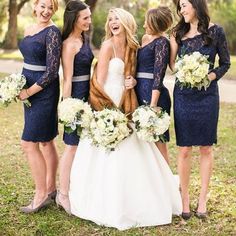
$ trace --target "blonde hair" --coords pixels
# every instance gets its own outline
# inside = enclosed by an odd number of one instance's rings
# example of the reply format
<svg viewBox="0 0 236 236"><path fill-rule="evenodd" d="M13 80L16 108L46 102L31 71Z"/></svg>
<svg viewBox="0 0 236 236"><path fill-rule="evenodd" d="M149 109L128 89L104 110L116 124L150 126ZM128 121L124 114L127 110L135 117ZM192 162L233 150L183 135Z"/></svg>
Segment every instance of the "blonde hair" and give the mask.
<svg viewBox="0 0 236 236"><path fill-rule="evenodd" d="M54 14L58 9L58 0L51 0L53 11ZM35 0L34 3L34 5L37 5L39 1L40 0ZM34 9L33 11L33 15L36 16L36 13Z"/></svg>
<svg viewBox="0 0 236 236"><path fill-rule="evenodd" d="M160 33L164 32L171 26L173 22L172 13L170 9L168 7L164 6L159 6L158 8L154 8L149 10L148 11L146 14L146 21L148 26L154 34L156 33Z"/></svg>
<svg viewBox="0 0 236 236"><path fill-rule="evenodd" d="M121 8L110 8L109 13L113 13L116 15L123 26L125 30L126 37L125 58L124 63L125 61L125 75L133 75L134 77L136 70L136 55L139 44L136 38L136 35L137 25L134 18L132 14L131 14L127 11ZM105 41L113 36L111 31L109 27L109 14L108 15L107 20L105 26L105 33L106 31L105 37Z"/></svg>

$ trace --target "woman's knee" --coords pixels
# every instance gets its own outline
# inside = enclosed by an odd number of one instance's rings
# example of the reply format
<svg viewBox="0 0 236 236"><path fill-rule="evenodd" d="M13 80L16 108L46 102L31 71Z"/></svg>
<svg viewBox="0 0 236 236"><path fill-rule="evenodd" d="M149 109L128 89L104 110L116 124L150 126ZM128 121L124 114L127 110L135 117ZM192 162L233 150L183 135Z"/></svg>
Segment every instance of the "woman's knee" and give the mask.
<svg viewBox="0 0 236 236"><path fill-rule="evenodd" d="M180 147L179 150L179 157L183 158L187 158L191 156L192 148L193 147Z"/></svg>
<svg viewBox="0 0 236 236"><path fill-rule="evenodd" d="M30 142L22 140L21 141L21 146L24 152L27 153L35 151L37 148L38 150L38 145L40 144L36 143Z"/></svg>
<svg viewBox="0 0 236 236"><path fill-rule="evenodd" d="M212 156L213 152L213 150L212 146L200 146L200 152L201 156L208 156L206 157L211 156Z"/></svg>

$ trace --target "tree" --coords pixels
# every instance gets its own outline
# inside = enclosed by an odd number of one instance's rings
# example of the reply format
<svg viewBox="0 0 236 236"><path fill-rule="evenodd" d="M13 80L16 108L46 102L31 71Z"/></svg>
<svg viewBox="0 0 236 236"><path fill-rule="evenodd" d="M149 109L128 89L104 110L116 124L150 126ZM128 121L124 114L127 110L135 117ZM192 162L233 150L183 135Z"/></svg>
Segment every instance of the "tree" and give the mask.
<svg viewBox="0 0 236 236"><path fill-rule="evenodd" d="M85 0L84 2L90 6L91 13L92 12L93 12L95 8L97 1L98 0ZM71 0L64 0L65 4L66 4Z"/></svg>
<svg viewBox="0 0 236 236"><path fill-rule="evenodd" d="M0 2L0 37L3 32L3 28L2 25L6 22L7 14L6 15L7 7L7 2L4 1Z"/></svg>
<svg viewBox="0 0 236 236"><path fill-rule="evenodd" d="M17 16L24 5L25 3L29 1L30 0L22 0L18 3L17 4L17 0L9 0L8 11L9 13L8 28L3 45L4 48L7 49L12 49L17 48Z"/></svg>

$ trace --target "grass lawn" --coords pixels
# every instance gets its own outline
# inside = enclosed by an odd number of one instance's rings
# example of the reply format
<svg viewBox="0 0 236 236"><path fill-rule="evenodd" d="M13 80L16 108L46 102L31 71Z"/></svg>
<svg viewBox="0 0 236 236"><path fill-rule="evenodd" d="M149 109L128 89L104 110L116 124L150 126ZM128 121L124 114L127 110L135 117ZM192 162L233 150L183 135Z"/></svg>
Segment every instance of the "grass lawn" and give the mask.
<svg viewBox="0 0 236 236"><path fill-rule="evenodd" d="M0 107L0 122L1 126L0 141L0 226L0 236L24 235L53 236L76 235L87 236L91 235L98 236L137 235L159 235L182 235L236 235L235 223L236 221L236 210L235 206L236 190L236 180L235 176L236 158L236 147L235 143L236 137L236 104L221 104L218 137L218 145L215 146L215 166L212 178L208 204L209 217L205 222L193 217L187 222L183 221L178 217L174 217L171 225L156 227L151 227L132 229L121 232L114 229L102 227L88 221L82 220L76 217L68 216L65 212L60 210L53 204L47 209L32 215L26 215L19 212L19 207L27 203L31 198L33 194L33 185L27 163L20 146L20 139L23 123L23 117L21 103L15 103L6 108ZM192 176L191 181L191 193L192 203L191 208L195 210L199 191L199 180L197 150L194 151ZM170 144L171 164L172 171L176 172L176 150L172 124L171 130L172 140ZM62 127L60 125L60 135L57 139L57 144L60 155L63 149L63 144L61 140Z"/></svg>
<svg viewBox="0 0 236 236"><path fill-rule="evenodd" d="M22 54L21 54L19 50L0 50L0 59L10 59L19 60L23 60Z"/></svg>
<svg viewBox="0 0 236 236"><path fill-rule="evenodd" d="M229 70L224 77L226 79L232 79L236 80L236 56L232 56L232 54L230 58L231 62L231 66Z"/></svg>

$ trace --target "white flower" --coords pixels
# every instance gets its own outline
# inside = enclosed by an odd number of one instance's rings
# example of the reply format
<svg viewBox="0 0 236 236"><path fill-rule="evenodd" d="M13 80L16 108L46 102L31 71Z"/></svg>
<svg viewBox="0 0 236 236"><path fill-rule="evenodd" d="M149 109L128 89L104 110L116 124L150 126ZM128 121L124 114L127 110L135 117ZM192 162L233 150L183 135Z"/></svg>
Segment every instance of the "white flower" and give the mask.
<svg viewBox="0 0 236 236"><path fill-rule="evenodd" d="M163 135L166 130L168 130L170 123L170 118L168 114L164 111L158 111L146 105L145 105L138 107L134 112L132 116L132 121L134 122L136 131L139 138L146 141L151 142L156 142L160 140L161 138L163 141Z"/></svg>
<svg viewBox="0 0 236 236"><path fill-rule="evenodd" d="M0 80L0 100L3 105L7 106L13 101L17 101L17 97L26 84L26 80L25 76L19 73L17 74L12 74L5 78ZM28 101L28 105L30 106L30 104Z"/></svg>
<svg viewBox="0 0 236 236"><path fill-rule="evenodd" d="M120 110L116 109L110 110L112 109L105 109L101 111L94 112L94 116L91 122L90 126L89 137L94 145L101 147L107 150L108 151L114 150L119 143L130 134L130 130L131 131L127 125L128 124L128 120L125 115Z"/></svg>
<svg viewBox="0 0 236 236"><path fill-rule="evenodd" d="M192 52L194 53L184 55L176 60L175 66L177 82L180 86L182 88L184 87L197 88L201 90L203 86L206 90L210 83L210 82L207 75L208 75L209 67L208 56L203 55L199 52Z"/></svg>
<svg viewBox="0 0 236 236"><path fill-rule="evenodd" d="M82 100L74 98L66 98L59 104L58 108L59 118L59 122L64 124L65 128L65 131L69 133L77 129L78 134L81 134L82 129L89 129L90 124L93 117L93 113L91 108L89 104L87 102L83 102Z"/></svg>

